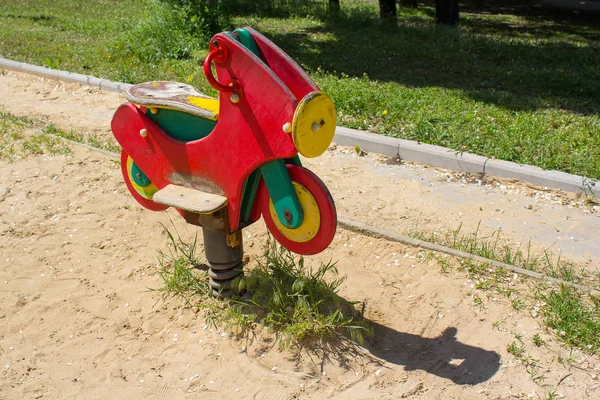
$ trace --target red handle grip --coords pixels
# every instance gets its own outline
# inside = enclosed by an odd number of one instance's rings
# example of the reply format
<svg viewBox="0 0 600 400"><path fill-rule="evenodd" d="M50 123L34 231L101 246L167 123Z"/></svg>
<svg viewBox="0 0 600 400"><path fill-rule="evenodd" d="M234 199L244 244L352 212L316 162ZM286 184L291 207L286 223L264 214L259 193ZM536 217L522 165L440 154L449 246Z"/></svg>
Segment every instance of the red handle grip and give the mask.
<svg viewBox="0 0 600 400"><path fill-rule="evenodd" d="M210 85L217 90L221 92L234 93L236 88L233 84L228 85L224 85L218 82L213 75L211 67L213 60L217 57L225 60L227 56L227 52L225 52L220 48L216 48L210 52L204 61L203 67L204 73Z"/></svg>

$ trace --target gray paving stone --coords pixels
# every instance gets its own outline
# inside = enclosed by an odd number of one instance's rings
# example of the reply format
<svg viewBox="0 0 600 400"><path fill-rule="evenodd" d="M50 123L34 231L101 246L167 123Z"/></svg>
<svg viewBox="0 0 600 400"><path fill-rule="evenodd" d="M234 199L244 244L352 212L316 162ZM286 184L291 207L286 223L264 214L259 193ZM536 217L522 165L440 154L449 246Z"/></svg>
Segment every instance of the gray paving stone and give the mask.
<svg viewBox="0 0 600 400"><path fill-rule="evenodd" d="M583 177L558 171L547 171L540 168L527 165L522 165L512 162L502 160L490 159L485 165L485 173L495 177L516 179L539 186L564 190L570 192L581 192L583 191L596 196L600 195L600 187L596 188L595 181L588 180Z"/></svg>
<svg viewBox="0 0 600 400"><path fill-rule="evenodd" d="M119 89L119 88L121 84L120 82L114 82L109 80L105 80L100 83L100 89L103 90L117 92L121 91Z"/></svg>
<svg viewBox="0 0 600 400"><path fill-rule="evenodd" d="M358 145L361 150L382 154L393 157L398 155L398 139L388 137L367 132L337 126L333 141L338 144L344 146L353 146Z"/></svg>
<svg viewBox="0 0 600 400"><path fill-rule="evenodd" d="M399 139L399 154L402 159L426 165L457 171L475 174L480 174L484 172L484 164L488 158L468 153L461 153L443 147L406 140Z"/></svg>

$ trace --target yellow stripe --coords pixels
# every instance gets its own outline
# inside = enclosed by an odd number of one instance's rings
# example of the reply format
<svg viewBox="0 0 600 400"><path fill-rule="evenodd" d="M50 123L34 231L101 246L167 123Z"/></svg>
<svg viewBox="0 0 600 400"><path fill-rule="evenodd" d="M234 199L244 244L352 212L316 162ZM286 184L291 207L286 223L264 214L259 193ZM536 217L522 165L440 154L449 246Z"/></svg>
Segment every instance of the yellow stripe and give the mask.
<svg viewBox="0 0 600 400"><path fill-rule="evenodd" d="M189 103L200 108L208 111L218 116L219 112L219 99L190 96L188 96L187 99Z"/></svg>

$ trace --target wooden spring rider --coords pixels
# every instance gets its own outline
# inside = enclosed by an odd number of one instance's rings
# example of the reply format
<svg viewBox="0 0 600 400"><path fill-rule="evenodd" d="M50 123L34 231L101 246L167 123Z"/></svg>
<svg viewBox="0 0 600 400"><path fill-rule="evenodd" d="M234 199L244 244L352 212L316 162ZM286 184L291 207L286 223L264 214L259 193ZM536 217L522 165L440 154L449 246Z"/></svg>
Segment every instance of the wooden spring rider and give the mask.
<svg viewBox="0 0 600 400"><path fill-rule="evenodd" d="M307 255L319 253L330 244L335 234L337 219L334 202L324 183L313 173L301 165L298 153L306 157L317 157L325 151L333 139L336 123L336 112L332 101L289 56L264 36L249 27L215 35L210 42L210 52L204 62L204 72L208 81L219 93L219 98L212 98L185 84L161 81L144 83L131 87L126 94L127 101L115 111L111 126L114 136L122 147L121 166L125 182L134 198L145 208L158 211L174 206L188 223L202 227L211 285L215 296L228 297L235 293L233 281L242 274L243 243L241 230L263 217L270 232L279 243L295 253Z"/></svg>

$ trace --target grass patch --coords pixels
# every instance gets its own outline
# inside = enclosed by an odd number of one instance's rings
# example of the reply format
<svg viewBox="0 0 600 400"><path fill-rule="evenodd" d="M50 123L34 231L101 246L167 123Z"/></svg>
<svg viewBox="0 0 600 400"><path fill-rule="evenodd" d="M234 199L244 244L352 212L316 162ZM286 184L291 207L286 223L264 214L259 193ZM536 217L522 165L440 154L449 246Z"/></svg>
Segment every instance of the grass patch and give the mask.
<svg viewBox="0 0 600 400"><path fill-rule="evenodd" d="M543 310L543 315L544 321L548 327L552 328L560 339L571 346L579 347L586 352L593 353L597 351L600 346L600 301L597 297L589 295L585 295L574 289L566 286L562 286L557 290L553 290L541 297L547 303Z"/></svg>
<svg viewBox="0 0 600 400"><path fill-rule="evenodd" d="M41 129L44 121L32 119L27 117L19 117L7 112L0 111L0 159L13 162L31 155L52 154L70 154L71 150L65 142L58 138L48 134Z"/></svg>
<svg viewBox="0 0 600 400"><path fill-rule="evenodd" d="M49 122L43 129L43 133L60 137L80 143L85 144L104 150L120 154L121 148L114 138L107 139L103 139L94 134L86 134L82 132L78 132L73 130L66 131Z"/></svg>
<svg viewBox="0 0 600 400"><path fill-rule="evenodd" d="M474 233L463 233L461 224L455 229L440 235L436 232L425 232L415 227L410 228L404 233L413 238L439 244L450 248L540 273L546 274L551 277L574 283L590 282L598 288L598 277L591 274L584 269L571 262L562 259L560 255L554 255L549 247L538 253L533 252L531 241L514 245L506 242L502 237L502 230L497 230L488 236L482 237L479 231L480 223ZM441 259L440 266L443 273L447 270L447 261ZM518 304L514 304L515 310L519 308Z"/></svg>
<svg viewBox="0 0 600 400"><path fill-rule="evenodd" d="M583 293L575 288L562 285L558 288L536 281L527 289L519 287L518 282L519 278L505 270L469 260L459 260L457 269L467 272L467 276L473 281L476 289L502 295L508 299L510 304L515 311L525 313L535 318L541 316L546 327L550 331L562 342L569 347L579 348L589 354L596 353L600 347L600 299L591 294ZM537 334L532 337L533 343L538 347L544 344L543 339ZM481 299L473 293L474 304L480 307Z"/></svg>
<svg viewBox="0 0 600 400"><path fill-rule="evenodd" d="M526 371L531 377L533 381L539 384L542 384L544 380L544 375L540 371L540 369L538 365L539 361L533 358L527 354L523 341L521 336L517 335L516 337L516 341L514 341L507 346L507 352L515 357L525 367Z"/></svg>
<svg viewBox="0 0 600 400"><path fill-rule="evenodd" d="M62 138L89 145L101 149L113 152L120 153L121 148L113 138L106 140L94 135L72 130L66 131L51 123L47 123L41 119L34 119L27 117L19 117L7 112L0 111L0 159L12 162L30 155L53 154L71 154L72 150Z"/></svg>
<svg viewBox="0 0 600 400"><path fill-rule="evenodd" d="M226 300L218 300L212 297L206 270L199 269L200 259L195 253L196 243L186 244L177 234L173 235L167 230L170 251L159 253L159 273L163 286L157 290L168 296L180 297L189 305L204 310L207 321L211 326L231 329L241 336L249 337L262 327L274 332L281 347L304 345L317 346L349 338L359 343L372 334L370 326L355 308L355 304L340 297L337 292L344 279L338 276L334 264L321 264L315 269L307 268L302 257L296 257L270 238L265 245L263 254L257 261L257 266L249 271L238 283L239 290L247 292L242 297Z"/></svg>
<svg viewBox="0 0 600 400"><path fill-rule="evenodd" d="M568 346L579 348L588 353L596 353L600 347L600 298L565 285L555 288L543 282L534 281L527 290L518 285L519 276L506 269L494 267L468 259L457 259L449 255L430 252L429 257L433 257L439 265L442 273L446 274L453 265L460 271L465 271L468 277L473 283L473 289L470 293L474 307L483 308L484 304L480 291L502 295L508 299L510 305L515 311L526 313L535 318L541 316L546 327L555 334L557 338ZM544 249L540 254L534 255L529 241L525 246L520 245L514 246L504 241L499 230L486 237L481 237L478 227L474 233L468 234L462 233L460 227L443 235L428 233L413 228L406 233L418 239L440 244L451 248L541 273L569 282L589 285L598 290L598 274L594 275L572 263L552 254L549 249ZM521 341L511 343L507 351L523 362L534 380L538 379L538 372L535 365L530 363L528 358L522 354L524 347ZM538 348L545 343L538 334L531 339Z"/></svg>
<svg viewBox="0 0 600 400"><path fill-rule="evenodd" d="M183 241L181 237L175 229L174 234L166 227L162 225L168 237L169 248L168 252L159 251L158 256L158 264L159 262L158 274L162 280L163 286L155 290L163 293L167 296L177 297L183 299L189 306L194 296L209 297L212 291L208 284L207 275L205 271L196 270L202 261L200 256L197 252L197 236L189 243Z"/></svg>
<svg viewBox="0 0 600 400"><path fill-rule="evenodd" d="M470 293L474 307L483 308L484 304L480 290L490 297L497 293L508 299L510 305L515 311L529 314L534 318L542 317L545 326L562 342L568 346L579 348L587 353L596 353L600 347L600 298L565 285L558 287L537 281L531 281L529 289L519 285L520 277L511 271L466 259L457 259L451 256L430 252L429 256L434 258L439 265L442 273L448 273L453 264L460 271L466 272L468 279L473 282L473 288ZM593 283L593 287L598 289L598 276L593 276L574 264L554 257L547 248L539 255L533 257L530 242L524 249L507 244L502 240L498 230L486 238L479 237L478 230L472 234L461 234L460 227L446 235L428 234L414 230L410 234L416 238L440 244L477 255L546 274L550 276L570 282L585 284ZM523 341L510 343L507 350L522 362L534 380L539 379L538 369L527 356L523 355ZM532 337L533 343L539 347L545 343L539 334Z"/></svg>
<svg viewBox="0 0 600 400"><path fill-rule="evenodd" d="M524 9L494 13L461 13L461 29L435 29L433 8L399 8L398 25L383 25L377 20L377 5L359 2L342 4L342 9L333 18L326 13L327 5L324 1L283 2L261 1L250 7L229 7L229 20L219 22L224 27L250 25L265 33L301 64L324 90L333 97L342 125L448 147L453 149L583 175L600 180L600 111L597 95L600 90L600 23L599 18L558 14L529 13ZM166 5L159 1L106 0L82 3L74 0L61 1L5 0L0 8L0 54L5 57L121 81L175 80L189 83L210 94L216 94L206 83L200 63L206 54L206 33L189 32L183 18L165 10ZM231 3L223 1L224 11Z"/></svg>
<svg viewBox="0 0 600 400"><path fill-rule="evenodd" d="M355 304L340 297L337 293L345 278L339 277L334 263L321 264L315 269L305 266L303 257L297 257L270 238L266 243L263 257L257 260L258 264L240 281L239 288L248 292L250 296L236 301L231 314L234 320L241 316L251 316L251 319L281 334L283 344L302 343L308 340L328 340L343 335L350 337L355 342L362 343L365 336L370 334L370 330L366 322L355 309Z"/></svg>

